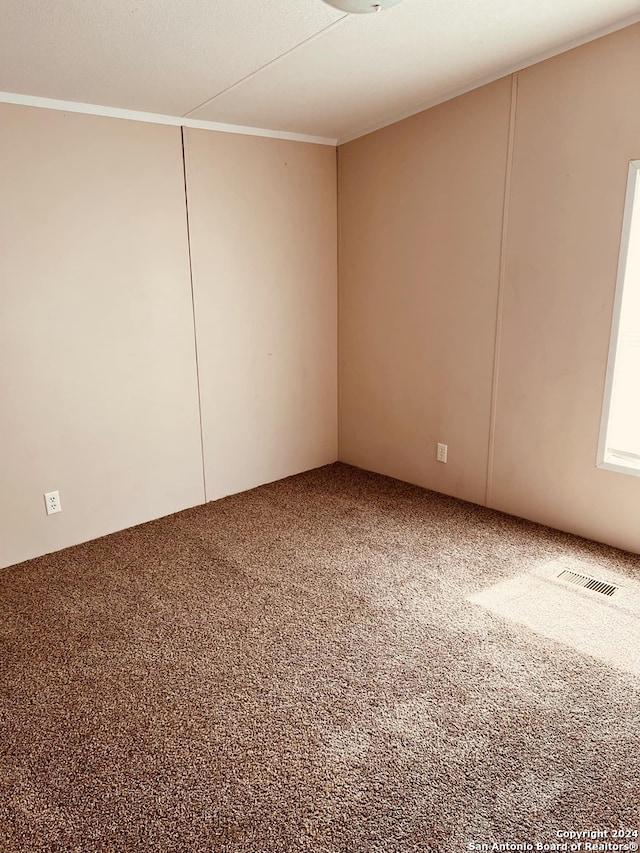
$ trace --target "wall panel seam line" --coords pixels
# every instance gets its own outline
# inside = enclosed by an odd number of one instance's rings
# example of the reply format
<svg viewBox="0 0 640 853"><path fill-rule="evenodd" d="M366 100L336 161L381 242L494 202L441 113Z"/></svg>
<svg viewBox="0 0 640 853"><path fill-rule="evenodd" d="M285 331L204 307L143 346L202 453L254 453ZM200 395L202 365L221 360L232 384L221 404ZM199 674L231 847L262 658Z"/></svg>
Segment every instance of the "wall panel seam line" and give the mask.
<svg viewBox="0 0 640 853"><path fill-rule="evenodd" d="M341 204L340 181L340 158L339 147L336 147L336 322L337 330L336 341L337 348L336 359L336 391L337 403L336 407L337 423L337 459L341 462L342 450L342 428L341 359L341 344L342 340L341 327L341 303L342 291L341 268Z"/></svg>
<svg viewBox="0 0 640 853"><path fill-rule="evenodd" d="M191 230L190 226L186 158L184 128L180 127L181 140L183 175L186 229L191 299L194 345L199 421L200 440L204 502L207 502L207 491L203 424L201 390L201 381L199 365L197 326L195 303L193 269L191 243Z"/></svg>
<svg viewBox="0 0 640 853"><path fill-rule="evenodd" d="M499 379L502 323L506 266L506 259L511 189L518 86L518 73L513 73L511 83L510 108L503 203L497 297L493 368L491 392L485 498L485 505L489 506L492 498L496 421Z"/></svg>

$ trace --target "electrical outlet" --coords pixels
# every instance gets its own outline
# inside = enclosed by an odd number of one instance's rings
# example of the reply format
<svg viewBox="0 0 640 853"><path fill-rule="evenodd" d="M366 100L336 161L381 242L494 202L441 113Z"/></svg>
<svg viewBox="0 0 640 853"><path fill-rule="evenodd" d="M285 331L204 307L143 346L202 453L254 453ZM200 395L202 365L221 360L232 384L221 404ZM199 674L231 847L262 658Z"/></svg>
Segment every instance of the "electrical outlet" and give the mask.
<svg viewBox="0 0 640 853"><path fill-rule="evenodd" d="M437 451L436 458L438 462L447 463L448 445L439 443L437 445Z"/></svg>
<svg viewBox="0 0 640 853"><path fill-rule="evenodd" d="M61 505L59 493L57 490L49 493L45 493L44 497L47 515L49 515L61 512Z"/></svg>

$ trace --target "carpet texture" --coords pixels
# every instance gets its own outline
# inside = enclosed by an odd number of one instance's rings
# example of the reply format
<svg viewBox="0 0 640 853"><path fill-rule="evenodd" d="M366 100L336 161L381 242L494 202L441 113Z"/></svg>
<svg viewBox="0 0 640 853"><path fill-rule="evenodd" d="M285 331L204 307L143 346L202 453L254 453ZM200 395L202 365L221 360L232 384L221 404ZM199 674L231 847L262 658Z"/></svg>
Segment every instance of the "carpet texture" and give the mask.
<svg viewBox="0 0 640 853"><path fill-rule="evenodd" d="M563 843L557 832L597 831L612 844L614 830L638 831L640 794L640 679L473 604L466 597L547 561L568 556L640 581L640 558L338 463L0 571L0 851L119 851L255 853L394 853L504 849Z"/></svg>

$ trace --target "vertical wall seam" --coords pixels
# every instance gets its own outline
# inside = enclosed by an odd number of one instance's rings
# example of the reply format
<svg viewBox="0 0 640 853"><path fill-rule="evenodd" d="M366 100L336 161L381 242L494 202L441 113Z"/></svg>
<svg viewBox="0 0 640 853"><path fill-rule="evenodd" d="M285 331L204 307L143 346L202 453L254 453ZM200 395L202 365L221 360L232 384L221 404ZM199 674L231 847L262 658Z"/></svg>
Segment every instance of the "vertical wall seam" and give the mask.
<svg viewBox="0 0 640 853"><path fill-rule="evenodd" d="M337 345L336 364L336 388L337 442L337 460L341 461L342 451L342 417L341 372L341 277L340 267L341 245L341 205L340 182L340 163L339 146L336 146L336 256L336 341Z"/></svg>
<svg viewBox="0 0 640 853"><path fill-rule="evenodd" d="M204 500L205 504L208 499L207 490L204 443L203 423L201 393L201 383L200 376L195 302L192 259L191 240L188 197L185 143L184 135L185 129L181 127L181 137L183 173L186 228L188 255L191 298L194 345L199 421L201 454Z"/></svg>
<svg viewBox="0 0 640 853"><path fill-rule="evenodd" d="M490 410L485 499L485 506L490 505L492 495L496 421L500 362L500 357L506 262L509 216L513 160L514 142L517 102L518 80L518 73L513 73L511 83L510 108L503 205L499 267L498 276L498 289L496 311L496 321L494 347L494 356L492 380Z"/></svg>

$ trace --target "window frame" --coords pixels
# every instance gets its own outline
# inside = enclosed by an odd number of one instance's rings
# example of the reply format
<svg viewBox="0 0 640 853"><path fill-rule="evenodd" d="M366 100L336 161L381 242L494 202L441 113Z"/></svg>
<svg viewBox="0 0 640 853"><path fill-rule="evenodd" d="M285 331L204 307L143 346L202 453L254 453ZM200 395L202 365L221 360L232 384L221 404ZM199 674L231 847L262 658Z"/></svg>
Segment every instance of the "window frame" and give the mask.
<svg viewBox="0 0 640 853"><path fill-rule="evenodd" d="M607 436L611 411L614 377L617 357L623 297L631 235L631 230L636 194L640 194L640 160L631 160L629 164L626 191L615 292L605 384L604 397L601 417L596 467L602 469L640 477L640 457L628 456L621 456L607 452ZM640 222L635 227L640 229Z"/></svg>

